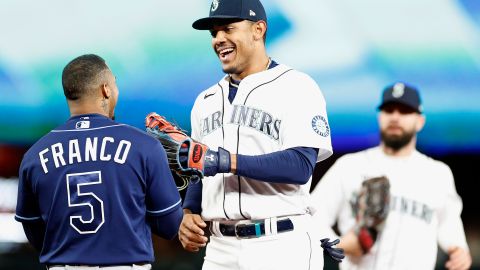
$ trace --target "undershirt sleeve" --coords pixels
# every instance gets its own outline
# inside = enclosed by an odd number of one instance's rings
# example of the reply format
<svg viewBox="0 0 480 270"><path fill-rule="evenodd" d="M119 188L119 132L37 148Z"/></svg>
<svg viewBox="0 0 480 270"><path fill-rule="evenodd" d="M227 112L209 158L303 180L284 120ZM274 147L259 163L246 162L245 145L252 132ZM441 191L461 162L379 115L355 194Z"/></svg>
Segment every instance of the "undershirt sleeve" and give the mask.
<svg viewBox="0 0 480 270"><path fill-rule="evenodd" d="M302 185L308 182L313 172L317 158L318 149L307 147L296 147L263 155L250 156L246 155L237 155L237 175L243 176L262 181L274 183L295 184ZM199 214L201 211L202 187L202 181L188 185L183 205L183 208L189 209L194 213Z"/></svg>
<svg viewBox="0 0 480 270"><path fill-rule="evenodd" d="M308 182L313 172L317 158L318 148L302 147L295 147L284 150L262 155L251 156L243 155L237 155L237 175L243 176L262 181L273 183L296 184L302 185Z"/></svg>

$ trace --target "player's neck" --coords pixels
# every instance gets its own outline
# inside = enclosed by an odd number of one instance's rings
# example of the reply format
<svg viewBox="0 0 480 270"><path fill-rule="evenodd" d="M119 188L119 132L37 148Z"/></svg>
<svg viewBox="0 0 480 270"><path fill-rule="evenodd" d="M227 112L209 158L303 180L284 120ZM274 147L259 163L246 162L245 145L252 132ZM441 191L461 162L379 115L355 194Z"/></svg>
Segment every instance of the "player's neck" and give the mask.
<svg viewBox="0 0 480 270"><path fill-rule="evenodd" d="M94 102L76 102L68 101L69 108L71 117L79 115L88 114L99 114L104 116L109 117L108 113L100 106L99 106Z"/></svg>
<svg viewBox="0 0 480 270"><path fill-rule="evenodd" d="M382 142L380 145L381 148L386 155L394 157L405 157L409 156L415 151L416 147L416 138L414 137L408 144L403 147L399 149L396 149L389 147Z"/></svg>
<svg viewBox="0 0 480 270"><path fill-rule="evenodd" d="M259 59L251 64L239 74L230 74L230 77L234 79L235 80L240 81L246 77L253 74L267 70L271 62L271 59L265 54L262 55L264 56L257 58L252 58L255 59Z"/></svg>

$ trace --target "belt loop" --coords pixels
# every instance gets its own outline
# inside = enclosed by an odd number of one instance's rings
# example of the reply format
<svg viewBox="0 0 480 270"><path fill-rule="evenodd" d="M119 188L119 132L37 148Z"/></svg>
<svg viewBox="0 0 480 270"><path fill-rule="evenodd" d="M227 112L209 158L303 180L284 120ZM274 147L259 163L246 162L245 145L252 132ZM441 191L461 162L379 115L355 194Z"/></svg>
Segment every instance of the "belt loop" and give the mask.
<svg viewBox="0 0 480 270"><path fill-rule="evenodd" d="M272 234L271 229L271 218L268 218L264 220L264 227L265 235L267 236Z"/></svg>
<svg viewBox="0 0 480 270"><path fill-rule="evenodd" d="M217 221L213 220L215 221L211 221L210 226L211 232L218 236L223 236L223 234L221 232L219 227L220 223L221 222Z"/></svg>
<svg viewBox="0 0 480 270"><path fill-rule="evenodd" d="M274 235L278 233L277 228L277 217L272 217L270 218L271 230L271 234Z"/></svg>

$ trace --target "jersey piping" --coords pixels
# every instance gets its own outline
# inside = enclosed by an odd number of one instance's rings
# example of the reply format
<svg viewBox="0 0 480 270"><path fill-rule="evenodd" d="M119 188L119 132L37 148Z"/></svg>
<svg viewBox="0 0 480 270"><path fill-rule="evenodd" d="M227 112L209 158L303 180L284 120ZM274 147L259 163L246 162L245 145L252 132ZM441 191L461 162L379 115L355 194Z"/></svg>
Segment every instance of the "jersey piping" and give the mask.
<svg viewBox="0 0 480 270"><path fill-rule="evenodd" d="M222 128L222 144L224 148L225 146L225 141L224 124L223 126L224 118L224 113L225 115L224 108L224 90L220 83L217 83L221 90L222 94ZM225 177L223 173L222 177L223 187L223 210L226 218L229 219L230 219L226 212L225 205L226 192L225 189Z"/></svg>
<svg viewBox="0 0 480 270"><path fill-rule="evenodd" d="M257 89L276 80L293 69L288 69L273 79L269 81L260 84L255 87L249 92L244 101L243 105L246 105L246 103L251 93ZM238 180L238 184L239 202L239 211L242 217L246 219L248 218L243 214L241 204L242 199L241 197L242 191L241 180L241 176L237 176ZM240 124L237 129L237 147L236 152L238 155L239 151L239 144L240 136L239 138ZM225 187L224 189L224 195L225 193Z"/></svg>
<svg viewBox="0 0 480 270"><path fill-rule="evenodd" d="M155 211L145 210L149 213L156 214L165 212L177 206L181 203L181 198L178 202L166 208L159 210Z"/></svg>
<svg viewBox="0 0 480 270"><path fill-rule="evenodd" d="M29 221L33 220L37 220L41 218L40 216L36 217L23 217L16 214L15 217L19 219L25 220L29 220Z"/></svg>
<svg viewBox="0 0 480 270"><path fill-rule="evenodd" d="M308 270L310 270L311 266L312 254L312 243L310 234L307 231L306 235L307 234L309 241L309 245L310 249L309 258Z"/></svg>

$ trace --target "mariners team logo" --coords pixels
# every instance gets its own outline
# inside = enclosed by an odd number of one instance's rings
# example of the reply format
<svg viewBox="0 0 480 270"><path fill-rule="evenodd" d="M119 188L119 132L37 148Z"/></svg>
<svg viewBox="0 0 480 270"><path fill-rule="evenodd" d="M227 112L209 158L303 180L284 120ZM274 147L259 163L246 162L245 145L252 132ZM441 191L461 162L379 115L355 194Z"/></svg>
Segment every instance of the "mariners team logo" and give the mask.
<svg viewBox="0 0 480 270"><path fill-rule="evenodd" d="M393 97L398 98L402 97L404 95L405 85L402 83L396 83L393 88L392 95Z"/></svg>
<svg viewBox="0 0 480 270"><path fill-rule="evenodd" d="M312 127L315 132L320 135L324 137L328 137L330 134L330 129L326 120L323 116L318 115L312 118Z"/></svg>
<svg viewBox="0 0 480 270"><path fill-rule="evenodd" d="M213 12L217 10L219 5L219 0L213 0L211 6L211 11Z"/></svg>

